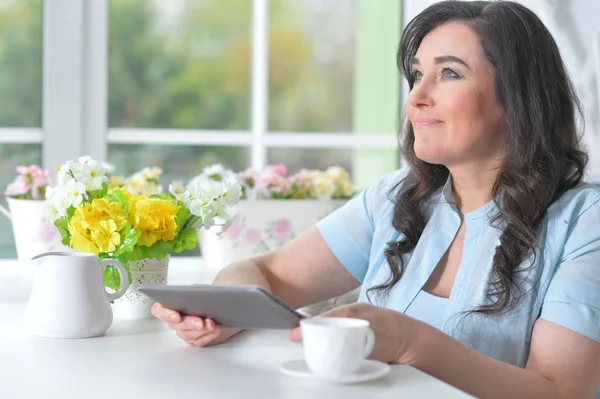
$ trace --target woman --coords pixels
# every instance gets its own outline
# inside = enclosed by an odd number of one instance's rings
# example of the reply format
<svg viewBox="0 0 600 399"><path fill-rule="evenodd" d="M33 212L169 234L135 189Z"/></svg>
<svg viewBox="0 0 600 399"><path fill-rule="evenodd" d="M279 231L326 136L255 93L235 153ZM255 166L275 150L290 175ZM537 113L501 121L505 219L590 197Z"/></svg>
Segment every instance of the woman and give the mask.
<svg viewBox="0 0 600 399"><path fill-rule="evenodd" d="M406 27L399 49L398 62L408 80L410 91L406 107L407 121L402 149L410 167L386 177L287 246L273 253L229 266L218 275L213 284L255 284L265 287L293 306L301 307L345 293L363 284L359 302L330 311L327 315L369 319L376 336L376 347L371 357L381 361L409 364L478 397L521 398L593 398L600 386L600 190L580 183L588 157L579 148L576 126L578 103L555 42L540 20L527 8L512 2L468 2L444 1L427 8ZM191 345L206 346L223 342L237 332L216 326L213 321L184 316L156 304L152 311ZM301 340L298 328L291 333L292 340Z"/></svg>

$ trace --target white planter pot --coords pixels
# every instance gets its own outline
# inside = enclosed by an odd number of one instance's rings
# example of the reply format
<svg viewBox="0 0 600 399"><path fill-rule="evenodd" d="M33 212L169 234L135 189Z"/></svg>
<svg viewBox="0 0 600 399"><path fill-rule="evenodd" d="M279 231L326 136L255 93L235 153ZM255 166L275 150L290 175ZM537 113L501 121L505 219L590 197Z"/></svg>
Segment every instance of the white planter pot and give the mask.
<svg viewBox="0 0 600 399"><path fill-rule="evenodd" d="M73 251L61 243L61 237L57 229L51 222L49 205L43 200L31 200L7 198L15 241L18 259L23 262L29 261L33 257L39 254L54 251Z"/></svg>
<svg viewBox="0 0 600 399"><path fill-rule="evenodd" d="M272 251L284 245L326 216L346 203L348 200L243 200L233 208L233 214L237 215L235 222L225 233L218 235L214 232L200 229L199 233L204 267L213 270L219 270L233 262Z"/></svg>
<svg viewBox="0 0 600 399"><path fill-rule="evenodd" d="M140 319L151 318L151 308L154 302L144 294L138 291L136 287L140 284L166 284L168 272L169 255L162 260L154 259L145 259L138 261L133 261L129 262L129 266L132 280L131 284L124 295L113 303L113 309L115 317L130 319Z"/></svg>

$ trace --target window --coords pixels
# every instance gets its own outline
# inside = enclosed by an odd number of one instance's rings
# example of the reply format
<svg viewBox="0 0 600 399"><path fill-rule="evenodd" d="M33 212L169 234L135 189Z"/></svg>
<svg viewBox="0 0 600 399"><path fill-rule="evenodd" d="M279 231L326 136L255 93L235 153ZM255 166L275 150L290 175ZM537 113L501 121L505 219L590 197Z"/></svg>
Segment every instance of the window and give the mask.
<svg viewBox="0 0 600 399"><path fill-rule="evenodd" d="M340 165L350 170L359 189L398 167L399 157L396 147L400 78L394 62L401 24L401 0L374 2L370 0L23 0L0 0L0 68L12 71L0 77L0 94L11 92L10 100L0 111L0 124L10 130L0 130L1 151L14 157L2 157L4 177L13 177L9 166L25 162L40 162L52 168L84 154L113 163L120 174L128 175L148 165L163 168L163 187L175 179L187 181L209 164L219 162L237 171L252 166L260 169L268 163L285 163L291 171ZM6 242L0 251L0 257L14 257L13 243Z"/></svg>
<svg viewBox="0 0 600 399"><path fill-rule="evenodd" d="M390 81L381 83L379 88L391 93L392 112L396 114L399 85L394 60L399 31L400 6L374 7L363 1L281 0L242 2L235 0L183 0L171 1L111 0L108 15L109 38L108 51L108 160L127 174L150 162L165 169L165 175L188 179L210 163L219 162L238 170L250 165L261 167L266 163L286 162L292 171L303 167L322 168L338 163L352 171L362 158L363 182L370 182L398 166L398 155L395 151L395 115L387 127L375 126L360 116L361 105L357 92L370 102L377 89L369 91L356 87L373 76L358 76L378 71L368 61L382 49L373 49L373 43L357 43L360 33L370 41L383 33L391 33L376 62L386 57L391 67ZM351 140L358 133L386 135L377 137L383 162L359 149L370 138ZM370 176L364 162L375 159L377 167ZM381 17L389 14L388 22L397 24L381 30ZM360 23L364 32L356 30ZM173 146L175 141L185 146Z"/></svg>

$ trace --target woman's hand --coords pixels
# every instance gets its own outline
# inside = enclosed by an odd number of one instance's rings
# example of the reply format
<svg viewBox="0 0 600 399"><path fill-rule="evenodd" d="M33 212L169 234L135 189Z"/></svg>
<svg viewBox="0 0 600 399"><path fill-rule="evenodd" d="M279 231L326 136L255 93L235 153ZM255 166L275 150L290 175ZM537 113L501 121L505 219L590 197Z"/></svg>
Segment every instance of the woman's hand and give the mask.
<svg viewBox="0 0 600 399"><path fill-rule="evenodd" d="M213 320L192 316L186 316L182 317L178 312L164 307L159 303L154 303L151 310L153 316L163 321L168 323L171 328L176 331L176 335L190 345L202 347L216 345L224 342L242 330L236 329L219 327Z"/></svg>
<svg viewBox="0 0 600 399"><path fill-rule="evenodd" d="M410 364L415 352L415 339L425 329L432 327L398 312L364 303L356 303L337 308L316 317L343 317L364 319L370 322L370 327L375 333L375 346L369 358L389 363L395 363ZM291 332L290 339L296 342L301 342L301 330L298 326Z"/></svg>

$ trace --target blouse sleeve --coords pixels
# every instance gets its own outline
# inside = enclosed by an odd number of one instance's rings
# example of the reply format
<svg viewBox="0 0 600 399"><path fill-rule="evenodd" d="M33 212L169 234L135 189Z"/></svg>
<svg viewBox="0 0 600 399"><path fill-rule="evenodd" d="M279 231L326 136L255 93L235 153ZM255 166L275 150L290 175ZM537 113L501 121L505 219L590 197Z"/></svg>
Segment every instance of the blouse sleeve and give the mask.
<svg viewBox="0 0 600 399"><path fill-rule="evenodd" d="M590 338L600 343L600 198L596 195L595 201L580 214L571 227L571 231L565 244L563 254L557 269L544 298L541 311L541 318L560 325Z"/></svg>
<svg viewBox="0 0 600 399"><path fill-rule="evenodd" d="M328 246L340 262L358 281L362 283L369 266L369 260L373 237L377 224L377 220L382 211L392 205L388 197L389 192L405 173L405 170L399 170L381 180L352 199L346 204L317 223L317 228Z"/></svg>

